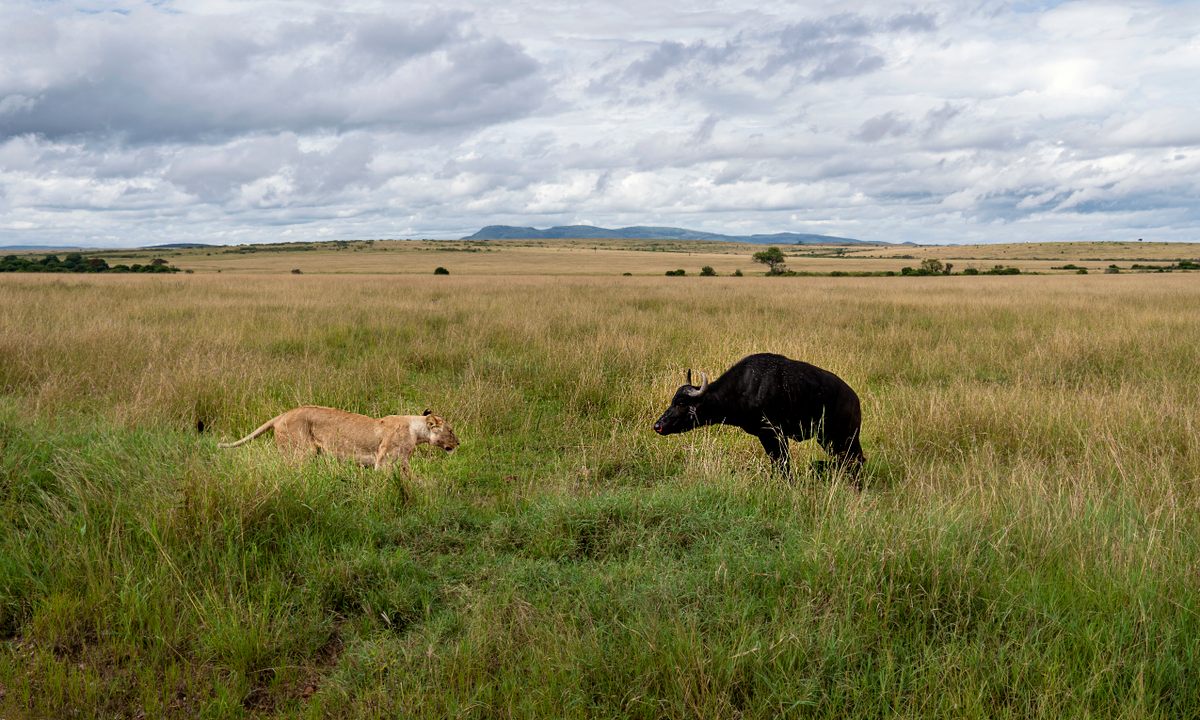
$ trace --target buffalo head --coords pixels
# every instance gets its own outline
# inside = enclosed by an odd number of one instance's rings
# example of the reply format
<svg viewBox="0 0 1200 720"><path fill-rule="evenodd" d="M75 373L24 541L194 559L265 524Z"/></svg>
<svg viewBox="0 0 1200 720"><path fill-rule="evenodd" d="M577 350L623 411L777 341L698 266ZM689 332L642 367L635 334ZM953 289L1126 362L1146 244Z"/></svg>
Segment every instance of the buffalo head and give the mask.
<svg viewBox="0 0 1200 720"><path fill-rule="evenodd" d="M709 383L707 375L701 372L701 386L692 385L691 369L688 369L686 384L680 387L675 393L670 406L654 424L653 428L655 432L661 435L666 435L690 431L702 425L698 409Z"/></svg>

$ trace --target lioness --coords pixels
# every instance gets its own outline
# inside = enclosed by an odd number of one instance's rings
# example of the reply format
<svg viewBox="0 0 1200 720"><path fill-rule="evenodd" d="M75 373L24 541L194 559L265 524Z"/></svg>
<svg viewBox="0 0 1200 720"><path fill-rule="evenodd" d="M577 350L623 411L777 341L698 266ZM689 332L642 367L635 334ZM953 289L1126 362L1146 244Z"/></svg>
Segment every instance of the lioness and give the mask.
<svg viewBox="0 0 1200 720"><path fill-rule="evenodd" d="M337 409L318 406L301 406L274 417L245 437L235 442L218 444L223 448L238 447L273 428L277 446L286 453L298 458L313 454L326 453L338 458L352 459L364 466L385 470L399 460L406 474L411 475L409 460L417 445L427 443L451 452L460 444L452 429L444 419L426 410L422 416L389 415L378 419Z"/></svg>

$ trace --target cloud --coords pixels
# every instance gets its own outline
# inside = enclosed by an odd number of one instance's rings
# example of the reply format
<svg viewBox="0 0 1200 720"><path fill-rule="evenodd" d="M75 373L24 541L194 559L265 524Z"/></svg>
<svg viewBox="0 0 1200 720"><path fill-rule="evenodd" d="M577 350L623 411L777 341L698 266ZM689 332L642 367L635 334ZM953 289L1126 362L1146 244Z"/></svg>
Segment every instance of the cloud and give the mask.
<svg viewBox="0 0 1200 720"><path fill-rule="evenodd" d="M1200 143L1190 111L1200 100L1195 42L1200 18L1173 3L1013 6L924 0L903 12L873 0L805 4L733 1L711 8L624 0L591 6L449 0L432 8L374 3L230 4L222 0L122 0L97 13L69 4L15 0L0 7L0 243L146 244L179 239L225 242L337 237L460 236L487 224L664 224L737 232L813 231L861 238L931 242L1136 237L1200 240Z"/></svg>
<svg viewBox="0 0 1200 720"><path fill-rule="evenodd" d="M889 136L902 136L908 134L912 128L912 123L904 119L897 112L889 112L868 119L862 124L856 136L859 139L869 143L877 142Z"/></svg>
<svg viewBox="0 0 1200 720"><path fill-rule="evenodd" d="M790 71L799 80L810 82L823 82L871 73L884 67L886 60L881 51L870 43L876 35L891 32L932 32L936 25L933 16L921 13L894 16L885 20L874 20L862 15L844 13L817 20L807 20L786 26L777 36L777 47L753 74L759 77L770 76L783 71Z"/></svg>
<svg viewBox="0 0 1200 720"><path fill-rule="evenodd" d="M118 136L132 142L208 140L256 132L299 132L383 128L418 133L474 128L519 117L535 110L547 90L537 61L515 44L470 30L460 13L436 13L413 19L366 14L324 13L293 20L235 16L186 16L141 6L127 14L79 15L29 9L7 11L0 37L3 59L12 69L0 76L0 138L33 133L49 138ZM38 42L29 42L25 29L31 27Z"/></svg>
<svg viewBox="0 0 1200 720"><path fill-rule="evenodd" d="M624 74L625 79L634 81L642 85L662 78L669 71L678 67L690 64L706 66L718 66L727 61L737 52L730 43L719 47L711 46L703 40L688 44L672 41L666 41L659 44L642 58L630 64Z"/></svg>

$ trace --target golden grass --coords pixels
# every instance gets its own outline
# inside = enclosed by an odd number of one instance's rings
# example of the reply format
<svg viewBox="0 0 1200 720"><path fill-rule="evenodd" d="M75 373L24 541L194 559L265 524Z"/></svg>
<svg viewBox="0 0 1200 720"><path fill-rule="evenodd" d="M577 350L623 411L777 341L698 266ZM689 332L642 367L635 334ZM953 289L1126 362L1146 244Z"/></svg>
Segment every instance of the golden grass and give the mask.
<svg viewBox="0 0 1200 720"><path fill-rule="evenodd" d="M706 264L725 276L739 269L746 274L759 274L765 269L751 258L765 246L728 243L613 240L503 240L483 242L449 241L389 241L333 243L293 246L257 246L255 253L242 248L99 252L110 264L144 262L159 256L182 268L197 272L288 273L296 268L305 274L430 274L438 265L448 268L452 274L481 275L660 275L681 268L695 276ZM1013 265L1026 272L1053 273L1063 264L1074 264L1098 273L1114 262L1126 268L1133 262L1161 263L1174 260L1200 258L1200 246L1193 244L1149 243L1028 243L1002 245L849 247L783 246L790 269L805 272L898 272L904 266L916 266L926 257L953 263L958 272L969 267L985 270L997 264Z"/></svg>
<svg viewBox="0 0 1200 720"><path fill-rule="evenodd" d="M166 276L0 275L0 626L8 641L0 652L0 714L50 716L90 707L95 715L324 715L343 716L552 714L568 700L581 716L775 716L801 701L817 715L1189 716L1200 704L1190 673L1200 646L1195 570L1200 560L1200 287L1194 274L976 277L620 277L626 259L690 269L700 255L512 245L490 254L406 249L171 257L197 273ZM725 427L660 439L649 430L689 367L715 375L749 352L775 351L837 371L863 397L867 491L811 470L812 444L793 447L802 474L791 484L772 476L755 439ZM431 408L450 419L463 443L453 457L419 452L412 484L327 463L287 466L265 439L231 452L214 446L301 402L330 405L375 416ZM287 274L305 256L322 260L312 272ZM435 277L417 264L450 266L454 275ZM713 251L718 270L745 259Z"/></svg>

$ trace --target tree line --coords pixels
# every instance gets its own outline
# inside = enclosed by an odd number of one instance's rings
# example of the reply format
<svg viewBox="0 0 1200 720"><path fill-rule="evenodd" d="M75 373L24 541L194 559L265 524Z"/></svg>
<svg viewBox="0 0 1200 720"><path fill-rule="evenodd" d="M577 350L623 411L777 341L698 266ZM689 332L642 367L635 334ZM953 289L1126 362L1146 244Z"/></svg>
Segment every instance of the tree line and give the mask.
<svg viewBox="0 0 1200 720"><path fill-rule="evenodd" d="M179 268L169 264L161 258L154 258L147 264L118 264L110 266L102 257L85 257L79 253L70 253L61 259L56 255L47 255L39 259L25 256L8 255L0 259L0 272L100 273L171 273L180 272Z"/></svg>

